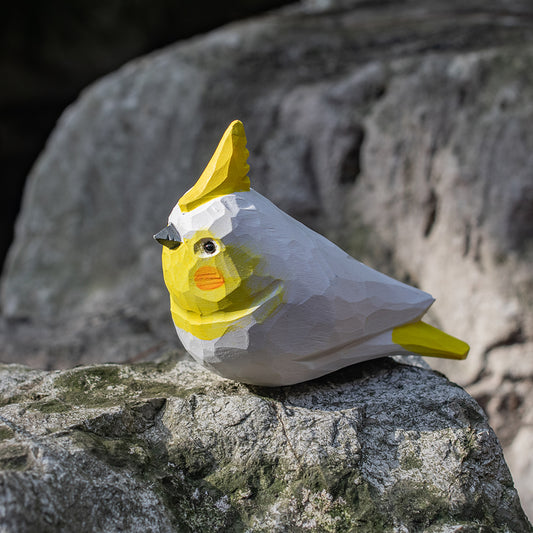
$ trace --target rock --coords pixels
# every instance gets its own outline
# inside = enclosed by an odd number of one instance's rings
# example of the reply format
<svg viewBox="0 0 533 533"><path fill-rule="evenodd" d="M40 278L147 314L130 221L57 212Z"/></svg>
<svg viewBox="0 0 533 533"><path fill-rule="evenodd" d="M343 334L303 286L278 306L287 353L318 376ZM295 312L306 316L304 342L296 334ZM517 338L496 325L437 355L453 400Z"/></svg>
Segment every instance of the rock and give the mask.
<svg viewBox="0 0 533 533"><path fill-rule="evenodd" d="M255 187L292 214L336 240L354 254L391 273L418 283L438 297L434 319L459 336L467 336L473 346L470 364L460 373L470 379L479 373L485 349L517 330L528 336L532 304L522 297L532 281L528 258L530 183L525 172L531 148L528 127L533 107L528 85L533 46L519 3L495 2L508 17L479 19L493 11L480 2L464 12L460 6L412 1L400 7L340 2L303 4L262 18L239 23L135 61L86 90L62 118L30 178L14 244L3 277L1 300L5 329L13 341L4 358L41 351L40 360L56 366L57 344L62 342L71 364L118 357L134 358L144 350L164 351L174 336L168 315L168 300L159 269L159 250L150 236L162 226L174 201L196 180L228 122L237 116L245 122L249 139L251 175ZM117 351L106 328L132 341L127 349ZM502 282L512 269L516 282L512 287ZM31 335L42 323L53 333ZM444 14L436 22L431 5L440 7ZM498 166L489 160L497 154Z"/></svg>
<svg viewBox="0 0 533 533"><path fill-rule="evenodd" d="M0 121L1 127L0 160L2 168L0 203L0 266L13 237L13 226L19 207L24 182L32 164L41 151L60 114L87 84L119 67L126 61L178 40L241 18L283 5L289 0L250 0L234 2L229 10L226 4L211 4L208 9L201 3L190 2L177 4L171 0L156 0L149 3L107 4L81 3L65 4L61 10L50 11L47 6L35 4L29 17L26 7L14 3L3 14L0 33L4 38L2 49L1 74L4 82L0 85Z"/></svg>
<svg viewBox="0 0 533 533"><path fill-rule="evenodd" d="M520 472L523 474L517 477L517 481L516 485L524 502L524 509L529 516L533 516L533 489L530 480L533 479L533 459L530 453L526 452L530 450L533 437L533 420L531 420L531 411L529 424L528 424L518 430L506 454L511 468L516 472Z"/></svg>
<svg viewBox="0 0 533 533"><path fill-rule="evenodd" d="M502 444L525 510L529 517L533 517L533 493L532 489L533 463L530 449L531 437L533 433L533 385L533 366L532 361L533 343L517 343L511 346L494 347L487 355L485 367L482 377L470 387L470 393L474 395L488 415L492 426L495 430Z"/></svg>
<svg viewBox="0 0 533 533"><path fill-rule="evenodd" d="M70 370L46 372L15 365L3 365L0 374L0 518L3 532L58 531L281 531L511 531L515 533L532 530L523 513L499 444L481 409L466 392L432 371L387 358L357 365L315 381L291 387L269 389L242 385L216 376L192 362L168 358L158 363L87 366Z"/></svg>
<svg viewBox="0 0 533 533"><path fill-rule="evenodd" d="M421 61L414 72L398 73L392 82L393 86L375 106L367 122L366 149L363 154L365 171L352 191L351 212L381 236L394 258L396 269L426 288L437 298L434 319L471 342L473 348L466 369L456 370L444 367L463 384L474 382L484 368L487 352L498 346L519 343L533 335L533 302L530 297L533 275L530 266L533 238L533 217L527 222L516 214L533 203L533 189L525 169L529 167L533 142L528 125L533 115L533 84L521 75L533 65L533 47L519 57L507 48L456 56L431 56ZM507 58L514 60L504 67Z"/></svg>
<svg viewBox="0 0 533 533"><path fill-rule="evenodd" d="M510 446L531 407L531 373L519 378L520 387L490 366L512 351L525 361L533 338L533 231L531 169L533 105L533 40L531 7L520 0L467 3L412 0L403 3L332 0L304 3L252 20L242 22L134 61L86 90L63 116L30 177L15 240L2 278L0 335L3 359L48 368L98 361L132 361L158 356L176 344L159 265L159 249L150 236L162 227L175 200L197 179L226 125L235 118L243 119L248 132L252 185L283 208L373 266L423 288L438 298L432 316L436 325L470 342L473 351L466 363L434 364L475 393L493 418L498 410L513 423L494 423L506 446ZM532 481L527 471L514 473L523 487Z"/></svg>

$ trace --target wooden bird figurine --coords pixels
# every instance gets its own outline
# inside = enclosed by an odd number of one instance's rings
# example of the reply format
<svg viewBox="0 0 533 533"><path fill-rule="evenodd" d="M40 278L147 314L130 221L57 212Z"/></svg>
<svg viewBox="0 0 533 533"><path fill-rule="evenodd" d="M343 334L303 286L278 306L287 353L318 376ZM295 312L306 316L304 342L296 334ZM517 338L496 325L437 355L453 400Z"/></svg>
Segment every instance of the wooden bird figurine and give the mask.
<svg viewBox="0 0 533 533"><path fill-rule="evenodd" d="M221 376L247 383L266 386L288 385L309 380L358 362L393 354L416 354L464 360L469 349L467 344L421 321L422 317L434 300L429 294L384 275L357 261L324 237L292 218L250 187L244 126L240 121L234 121L226 130L211 160L195 185L181 197L169 216L168 225L154 237L163 247L162 261L165 282L170 294L171 313L179 337L187 350L198 362Z"/></svg>

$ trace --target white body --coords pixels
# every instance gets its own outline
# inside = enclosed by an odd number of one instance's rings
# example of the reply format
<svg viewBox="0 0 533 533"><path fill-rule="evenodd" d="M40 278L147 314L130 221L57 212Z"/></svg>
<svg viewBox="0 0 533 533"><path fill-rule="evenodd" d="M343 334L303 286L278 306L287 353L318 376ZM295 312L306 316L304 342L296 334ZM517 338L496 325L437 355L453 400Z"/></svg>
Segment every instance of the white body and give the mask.
<svg viewBox="0 0 533 533"><path fill-rule="evenodd" d="M406 353L401 347L392 343L391 336L394 327L419 320L434 301L429 294L393 279L362 264L325 238L295 220L254 190L224 195L210 200L189 212L182 212L176 205L168 220L175 226L183 238L187 239L200 229L208 230L228 245L241 246L253 251L261 259L254 272L265 290L265 306L271 296L282 294L282 303L260 323L255 317L262 315L259 308L252 309L246 318L221 337L211 340L202 340L178 327L177 332L185 347L197 361L223 376L247 383L270 386L287 385L312 379L354 363L394 353Z"/></svg>

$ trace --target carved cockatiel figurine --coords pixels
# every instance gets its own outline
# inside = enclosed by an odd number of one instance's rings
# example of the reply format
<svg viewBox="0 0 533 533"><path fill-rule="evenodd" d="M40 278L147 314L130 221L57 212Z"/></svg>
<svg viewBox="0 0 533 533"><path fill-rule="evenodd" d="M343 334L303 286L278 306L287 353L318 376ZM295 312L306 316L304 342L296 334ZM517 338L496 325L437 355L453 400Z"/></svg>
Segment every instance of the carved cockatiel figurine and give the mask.
<svg viewBox="0 0 533 533"><path fill-rule="evenodd" d="M170 294L171 313L178 335L185 347L196 360L221 376L251 384L270 386L288 385L309 380L358 362L392 354L412 353L456 359L466 358L468 345L419 320L434 301L429 294L393 279L360 263L324 237L295 220L249 186L245 129L240 121L234 121L225 132L212 158L196 184L181 197L169 216L167 227L153 237L163 245L162 262L165 282Z"/></svg>

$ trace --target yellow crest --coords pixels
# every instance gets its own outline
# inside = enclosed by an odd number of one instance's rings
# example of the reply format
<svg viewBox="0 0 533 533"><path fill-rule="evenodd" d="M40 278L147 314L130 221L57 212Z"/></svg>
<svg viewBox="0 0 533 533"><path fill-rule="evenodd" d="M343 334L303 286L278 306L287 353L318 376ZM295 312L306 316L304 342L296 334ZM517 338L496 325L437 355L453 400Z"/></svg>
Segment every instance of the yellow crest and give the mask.
<svg viewBox="0 0 533 533"><path fill-rule="evenodd" d="M235 120L228 127L211 159L196 184L181 197L178 203L182 212L188 212L214 198L231 193L250 190L250 183L248 175L249 167L247 160L249 153L246 147L246 137L243 124L239 120Z"/></svg>

